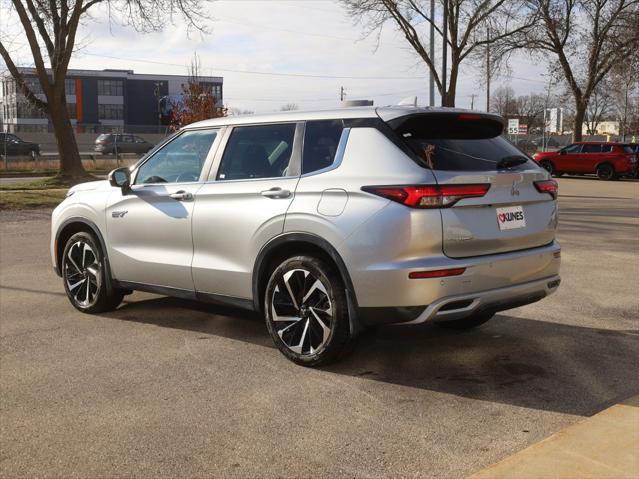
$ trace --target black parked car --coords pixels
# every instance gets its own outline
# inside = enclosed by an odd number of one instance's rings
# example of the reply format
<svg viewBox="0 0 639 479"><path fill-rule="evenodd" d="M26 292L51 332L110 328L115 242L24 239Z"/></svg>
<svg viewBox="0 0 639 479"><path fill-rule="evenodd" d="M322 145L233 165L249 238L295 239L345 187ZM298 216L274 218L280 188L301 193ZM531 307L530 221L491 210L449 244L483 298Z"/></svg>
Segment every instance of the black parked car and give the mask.
<svg viewBox="0 0 639 479"><path fill-rule="evenodd" d="M35 159L40 153L40 148L39 144L25 141L13 134L7 133L0 133L0 155L15 156L30 156Z"/></svg>
<svg viewBox="0 0 639 479"><path fill-rule="evenodd" d="M136 153L143 154L152 149L154 145L148 142L141 137L129 134L102 134L97 137L94 150L105 155L110 154L115 154L117 148L117 153Z"/></svg>

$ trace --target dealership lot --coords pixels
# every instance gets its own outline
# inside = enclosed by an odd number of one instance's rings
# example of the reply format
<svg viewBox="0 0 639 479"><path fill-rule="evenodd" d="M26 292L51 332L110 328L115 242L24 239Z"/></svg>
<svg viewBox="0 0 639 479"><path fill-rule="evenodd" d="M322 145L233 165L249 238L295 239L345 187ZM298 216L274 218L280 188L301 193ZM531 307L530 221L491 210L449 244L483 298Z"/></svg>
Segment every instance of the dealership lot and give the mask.
<svg viewBox="0 0 639 479"><path fill-rule="evenodd" d="M476 331L448 332L431 325L382 327L364 334L350 357L323 370L306 370L286 361L273 346L261 318L245 312L135 292L117 312L94 316L81 315L68 304L60 279L53 273L48 255L49 211L0 212L0 473L4 478L31 475L58 477L182 476L293 477L316 475L371 477L405 476L432 477L467 475L518 451L581 419L639 392L639 182L560 178L560 233L563 283L558 293L542 302L503 313Z"/></svg>

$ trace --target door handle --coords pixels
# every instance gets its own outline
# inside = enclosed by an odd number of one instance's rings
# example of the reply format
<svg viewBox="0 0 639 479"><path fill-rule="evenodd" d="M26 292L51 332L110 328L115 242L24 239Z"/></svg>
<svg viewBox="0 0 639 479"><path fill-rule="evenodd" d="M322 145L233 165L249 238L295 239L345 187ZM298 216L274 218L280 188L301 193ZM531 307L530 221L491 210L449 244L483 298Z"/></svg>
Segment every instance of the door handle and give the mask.
<svg viewBox="0 0 639 479"><path fill-rule="evenodd" d="M169 194L170 198L180 201L191 201L193 198L193 194L189 192L182 190Z"/></svg>
<svg viewBox="0 0 639 479"><path fill-rule="evenodd" d="M287 198L291 195L291 191L276 187L275 187L268 190L262 191L260 195L273 199L280 199Z"/></svg>

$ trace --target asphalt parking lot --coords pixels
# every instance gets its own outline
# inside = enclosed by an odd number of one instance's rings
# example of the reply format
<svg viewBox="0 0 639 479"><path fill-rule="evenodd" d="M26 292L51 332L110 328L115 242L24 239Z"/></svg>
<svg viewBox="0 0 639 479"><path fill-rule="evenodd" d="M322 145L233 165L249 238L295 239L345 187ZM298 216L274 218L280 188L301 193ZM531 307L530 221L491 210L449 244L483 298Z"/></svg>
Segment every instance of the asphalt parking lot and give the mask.
<svg viewBox="0 0 639 479"><path fill-rule="evenodd" d="M244 312L135 292L116 312L95 316L81 315L67 303L61 280L51 270L48 249L50 211L0 212L0 476L56 477L463 477L514 453L581 419L639 392L639 181L604 182L593 179L560 179L560 240L562 244L562 285L558 293L542 302L503 313L476 331L450 332L432 325L384 327L365 333L348 359L322 370L303 369L285 360L272 345L261 318Z"/></svg>

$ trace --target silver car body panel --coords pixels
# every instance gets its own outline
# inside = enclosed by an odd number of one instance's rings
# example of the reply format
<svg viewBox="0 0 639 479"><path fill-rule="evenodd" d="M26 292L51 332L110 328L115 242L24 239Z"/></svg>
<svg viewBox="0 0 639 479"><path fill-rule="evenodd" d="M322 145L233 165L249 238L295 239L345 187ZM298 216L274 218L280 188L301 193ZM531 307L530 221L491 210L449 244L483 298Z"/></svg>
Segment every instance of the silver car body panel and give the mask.
<svg viewBox="0 0 639 479"><path fill-rule="evenodd" d="M312 173L281 178L222 181L215 179L223 151L233 126L328 119L389 120L413 113L425 113L442 109L394 107L341 109L317 112L294 112L214 119L191 125L184 130L220 128L197 182L132 186L132 193L126 195L103 180L73 187L68 198L53 212L51 251L53 263L58 264L56 239L62 225L78 217L94 224L104 238L113 279L128 284L143 284L249 300L253 298L254 267L262 249L274 239L284 235L302 233L322 238L332 246L346 267L357 305L363 308L424 307L416 322L457 318L519 296L553 293L556 289L547 285L559 277L559 246L554 239L557 222L556 201L536 190L531 182L550 178L545 171L533 167L515 172L474 173L431 171L409 158L400 147L374 126L360 125L344 129L333 166ZM491 183L487 198L465 198L450 209L414 209L361 190L364 185ZM526 214L527 228L523 230L496 231L495 207L521 204ZM465 274L443 278L409 279L410 272L465 267ZM177 201L168 195L183 190L193 195L192 201ZM447 303L470 300L460 311L446 308ZM281 197L263 196L275 187L290 193ZM132 178L144 161L132 168ZM519 195L512 194L513 184Z"/></svg>

